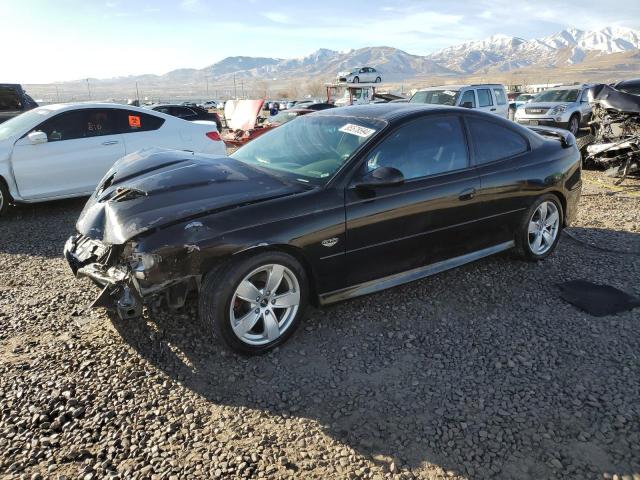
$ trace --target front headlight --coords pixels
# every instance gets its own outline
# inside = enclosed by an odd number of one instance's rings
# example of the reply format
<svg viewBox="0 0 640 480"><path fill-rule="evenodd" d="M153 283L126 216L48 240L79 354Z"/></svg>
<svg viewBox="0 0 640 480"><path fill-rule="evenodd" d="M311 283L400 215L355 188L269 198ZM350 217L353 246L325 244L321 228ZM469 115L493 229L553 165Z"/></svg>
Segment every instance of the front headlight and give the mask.
<svg viewBox="0 0 640 480"><path fill-rule="evenodd" d="M567 106L566 104L562 104L560 105L556 105L558 106L552 108L549 112L550 115L556 115L562 113L563 113L567 110Z"/></svg>

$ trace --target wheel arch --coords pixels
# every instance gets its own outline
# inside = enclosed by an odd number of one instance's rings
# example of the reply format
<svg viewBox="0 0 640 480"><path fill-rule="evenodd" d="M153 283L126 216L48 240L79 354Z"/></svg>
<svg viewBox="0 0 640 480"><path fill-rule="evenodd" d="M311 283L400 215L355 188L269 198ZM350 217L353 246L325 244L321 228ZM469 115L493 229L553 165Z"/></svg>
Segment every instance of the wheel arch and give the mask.
<svg viewBox="0 0 640 480"><path fill-rule="evenodd" d="M547 192L553 195L559 200L562 210L562 227L567 226L567 214L566 216L567 208L567 200L563 193L557 190L552 190L554 191Z"/></svg>
<svg viewBox="0 0 640 480"><path fill-rule="evenodd" d="M306 273L309 289L309 301L316 306L319 304L317 289L317 282L314 268L302 249L289 244L267 243L263 243L240 250L232 255L230 259L237 259L260 253L269 252L279 252L288 254L296 259L300 264Z"/></svg>

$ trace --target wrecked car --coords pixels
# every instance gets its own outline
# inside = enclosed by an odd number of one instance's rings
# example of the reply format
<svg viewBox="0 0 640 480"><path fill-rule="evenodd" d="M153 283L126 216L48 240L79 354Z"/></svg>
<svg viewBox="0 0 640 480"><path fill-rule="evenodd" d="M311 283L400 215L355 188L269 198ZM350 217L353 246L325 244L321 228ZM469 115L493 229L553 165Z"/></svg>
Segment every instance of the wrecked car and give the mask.
<svg viewBox="0 0 640 480"><path fill-rule="evenodd" d="M608 175L620 177L615 183L620 184L629 174L640 172L640 96L618 90L606 84L602 84L592 87L589 91L589 101L592 107L592 117L589 125L591 134L579 140L585 163L606 169Z"/></svg>
<svg viewBox="0 0 640 480"><path fill-rule="evenodd" d="M150 308L180 308L190 294L198 294L198 312L203 325L231 348L246 354L260 354L284 342L301 323L307 304L322 305L376 292L471 262L514 247L523 259L535 261L548 257L556 247L561 229L575 217L581 184L580 155L570 132L543 128L529 129L493 115L463 108L389 103L331 109L300 117L252 141L228 157L214 157L175 151L147 151L130 155L113 166L88 201L76 224L78 233L69 238L63 251L74 273L92 279L102 290L93 305L107 307L126 319L141 316L145 305Z"/></svg>

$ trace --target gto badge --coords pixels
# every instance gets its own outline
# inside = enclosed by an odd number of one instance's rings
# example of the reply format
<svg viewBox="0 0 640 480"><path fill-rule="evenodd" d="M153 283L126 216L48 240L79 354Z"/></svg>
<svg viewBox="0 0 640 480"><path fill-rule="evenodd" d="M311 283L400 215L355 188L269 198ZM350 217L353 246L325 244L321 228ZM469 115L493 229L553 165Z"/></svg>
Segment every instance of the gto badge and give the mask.
<svg viewBox="0 0 640 480"><path fill-rule="evenodd" d="M326 239L321 242L321 244L325 247L332 247L338 243L338 239L337 237L333 237L333 238Z"/></svg>

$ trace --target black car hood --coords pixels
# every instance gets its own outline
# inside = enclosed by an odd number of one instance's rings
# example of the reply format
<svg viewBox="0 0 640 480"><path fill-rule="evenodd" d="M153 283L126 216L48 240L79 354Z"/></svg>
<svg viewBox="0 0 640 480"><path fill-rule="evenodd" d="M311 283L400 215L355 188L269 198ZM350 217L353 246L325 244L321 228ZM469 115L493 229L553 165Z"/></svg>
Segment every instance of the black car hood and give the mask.
<svg viewBox="0 0 640 480"><path fill-rule="evenodd" d="M81 234L111 244L121 244L146 231L211 213L301 192L304 186L286 182L280 178L260 171L228 157L216 157L180 151L152 149L134 153L119 160L104 177L85 206L76 224L77 229Z"/></svg>

